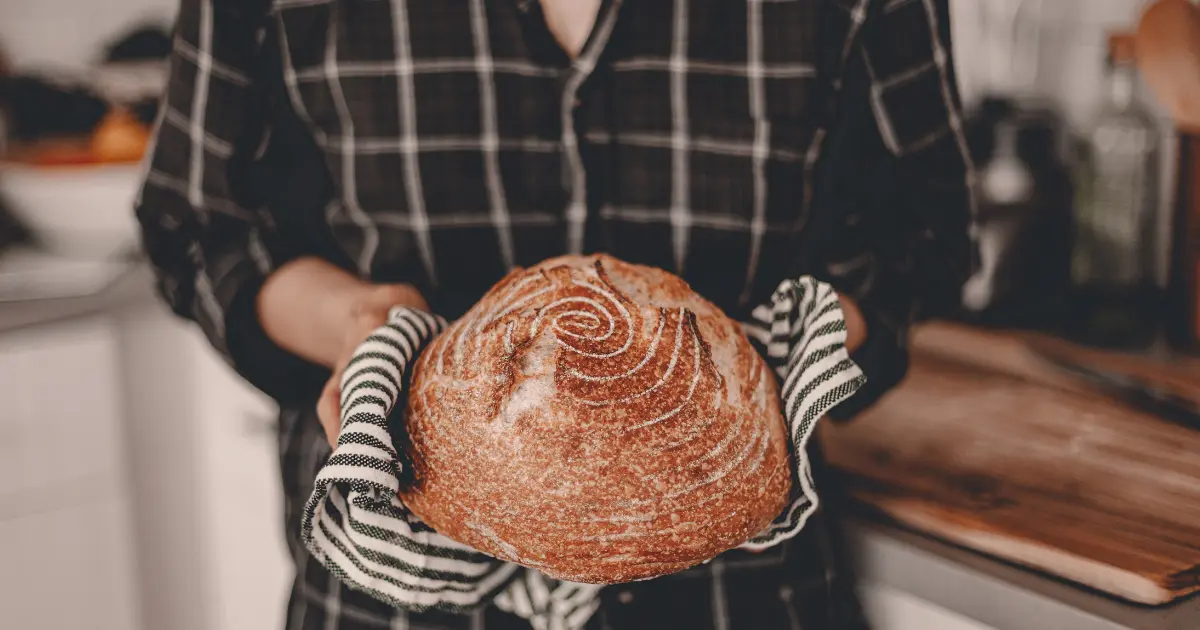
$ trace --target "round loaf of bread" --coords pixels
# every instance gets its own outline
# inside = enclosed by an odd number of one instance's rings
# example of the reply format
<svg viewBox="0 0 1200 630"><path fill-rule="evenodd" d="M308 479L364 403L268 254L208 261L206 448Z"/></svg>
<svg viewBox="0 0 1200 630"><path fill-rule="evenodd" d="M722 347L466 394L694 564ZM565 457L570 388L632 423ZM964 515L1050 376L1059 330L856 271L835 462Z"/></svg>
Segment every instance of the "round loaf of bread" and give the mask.
<svg viewBox="0 0 1200 630"><path fill-rule="evenodd" d="M414 481L400 493L411 511L440 533L489 554L574 582L610 584L664 575L696 565L740 544L765 529L787 504L792 481L775 377L733 321L671 273L602 256L567 256L511 273L426 348L414 367L406 419Z"/></svg>

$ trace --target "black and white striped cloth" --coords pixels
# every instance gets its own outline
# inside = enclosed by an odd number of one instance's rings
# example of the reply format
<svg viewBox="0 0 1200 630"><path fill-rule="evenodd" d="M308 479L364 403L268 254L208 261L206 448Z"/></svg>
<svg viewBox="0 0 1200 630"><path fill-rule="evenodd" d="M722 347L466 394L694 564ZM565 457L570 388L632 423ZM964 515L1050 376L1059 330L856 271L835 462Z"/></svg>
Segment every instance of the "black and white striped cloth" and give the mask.
<svg viewBox="0 0 1200 630"><path fill-rule="evenodd" d="M392 310L388 324L367 338L347 368L342 383L342 429L334 452L318 475L302 523L302 537L310 552L343 582L397 607L412 610L439 609L460 612L494 601L499 608L528 619L535 630L578 630L598 607L600 586L559 581L511 563L500 561L438 534L414 516L399 498L403 465L389 432L387 416L401 399L407 368L427 343L447 326L442 318L401 306ZM781 283L769 303L753 310L752 321L742 324L746 334L781 377L782 406L789 430L797 483L792 502L769 528L743 545L746 549L764 549L795 536L819 503L805 447L819 419L831 408L852 395L866 380L861 370L853 363L845 346L847 326L833 287L807 276Z"/></svg>

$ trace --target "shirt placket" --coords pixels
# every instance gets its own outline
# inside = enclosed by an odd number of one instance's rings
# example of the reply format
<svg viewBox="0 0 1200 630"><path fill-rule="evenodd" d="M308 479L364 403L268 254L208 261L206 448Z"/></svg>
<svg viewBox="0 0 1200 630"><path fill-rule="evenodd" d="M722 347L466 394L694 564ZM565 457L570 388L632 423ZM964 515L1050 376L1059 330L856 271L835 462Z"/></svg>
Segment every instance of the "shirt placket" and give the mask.
<svg viewBox="0 0 1200 630"><path fill-rule="evenodd" d="M571 254L582 254L588 211L587 175L580 145L580 139L575 120L575 111L578 106L580 89L591 75L605 50L611 37L623 0L608 0L602 4L592 34L584 47L565 72L560 103L560 110L562 134L561 141L564 159L563 164L563 184L570 196L565 214L567 229L566 251Z"/></svg>

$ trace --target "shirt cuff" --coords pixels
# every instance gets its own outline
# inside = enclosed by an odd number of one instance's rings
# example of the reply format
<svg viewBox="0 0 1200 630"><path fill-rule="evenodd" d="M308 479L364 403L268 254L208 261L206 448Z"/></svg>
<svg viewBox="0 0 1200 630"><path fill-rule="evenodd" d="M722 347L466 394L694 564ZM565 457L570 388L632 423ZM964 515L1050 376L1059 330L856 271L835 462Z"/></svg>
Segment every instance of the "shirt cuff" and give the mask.
<svg viewBox="0 0 1200 630"><path fill-rule="evenodd" d="M865 374L866 382L855 394L828 412L828 417L836 421L847 421L865 411L876 403L905 377L908 367L908 350L901 342L901 337L888 328L880 318L863 308L863 314L867 327L867 336L862 345L851 353L851 358Z"/></svg>
<svg viewBox="0 0 1200 630"><path fill-rule="evenodd" d="M257 296L266 278L258 277L245 281L235 295L226 313L226 347L234 368L244 379L283 406L315 402L331 374L328 369L303 359L278 346L268 337L257 316Z"/></svg>

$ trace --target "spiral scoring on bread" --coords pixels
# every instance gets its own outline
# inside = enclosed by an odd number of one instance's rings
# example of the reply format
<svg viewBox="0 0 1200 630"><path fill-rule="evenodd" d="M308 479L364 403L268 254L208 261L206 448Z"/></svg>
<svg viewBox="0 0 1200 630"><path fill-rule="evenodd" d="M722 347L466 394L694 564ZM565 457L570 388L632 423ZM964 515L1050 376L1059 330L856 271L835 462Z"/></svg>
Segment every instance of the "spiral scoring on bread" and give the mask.
<svg viewBox="0 0 1200 630"><path fill-rule="evenodd" d="M642 269L618 262L623 284L616 285L598 258L591 264L548 264L508 275L471 311L434 342L420 360L410 402L409 430L416 448L416 469L428 482L405 498L417 513L440 530L448 522L472 523L458 532L462 541L550 574L582 581L615 581L658 574L694 564L757 533L781 508L789 480L781 421L772 429L770 414L779 415L765 366L728 320L674 277L675 286L630 286ZM719 368L692 305L701 309L725 354L725 363ZM501 498L487 508L519 517L487 520L473 501L476 492ZM669 294L676 298L654 306L646 295Z"/></svg>
<svg viewBox="0 0 1200 630"><path fill-rule="evenodd" d="M643 419L624 423L624 432L647 428L676 416L688 405L703 404L711 419L721 404L721 380L691 311L686 308L639 307L612 284L599 260L594 265L595 278L579 277L575 270L567 266L550 268L514 283L511 288L497 297L494 308L460 327L453 345L457 356L461 357L469 344L477 355L487 329L504 325L504 347L512 359L542 334L548 334L561 349L555 374L558 393L580 404L602 409L638 403ZM701 391L708 396L707 404L694 400ZM687 440L672 443L667 447L677 447Z"/></svg>

